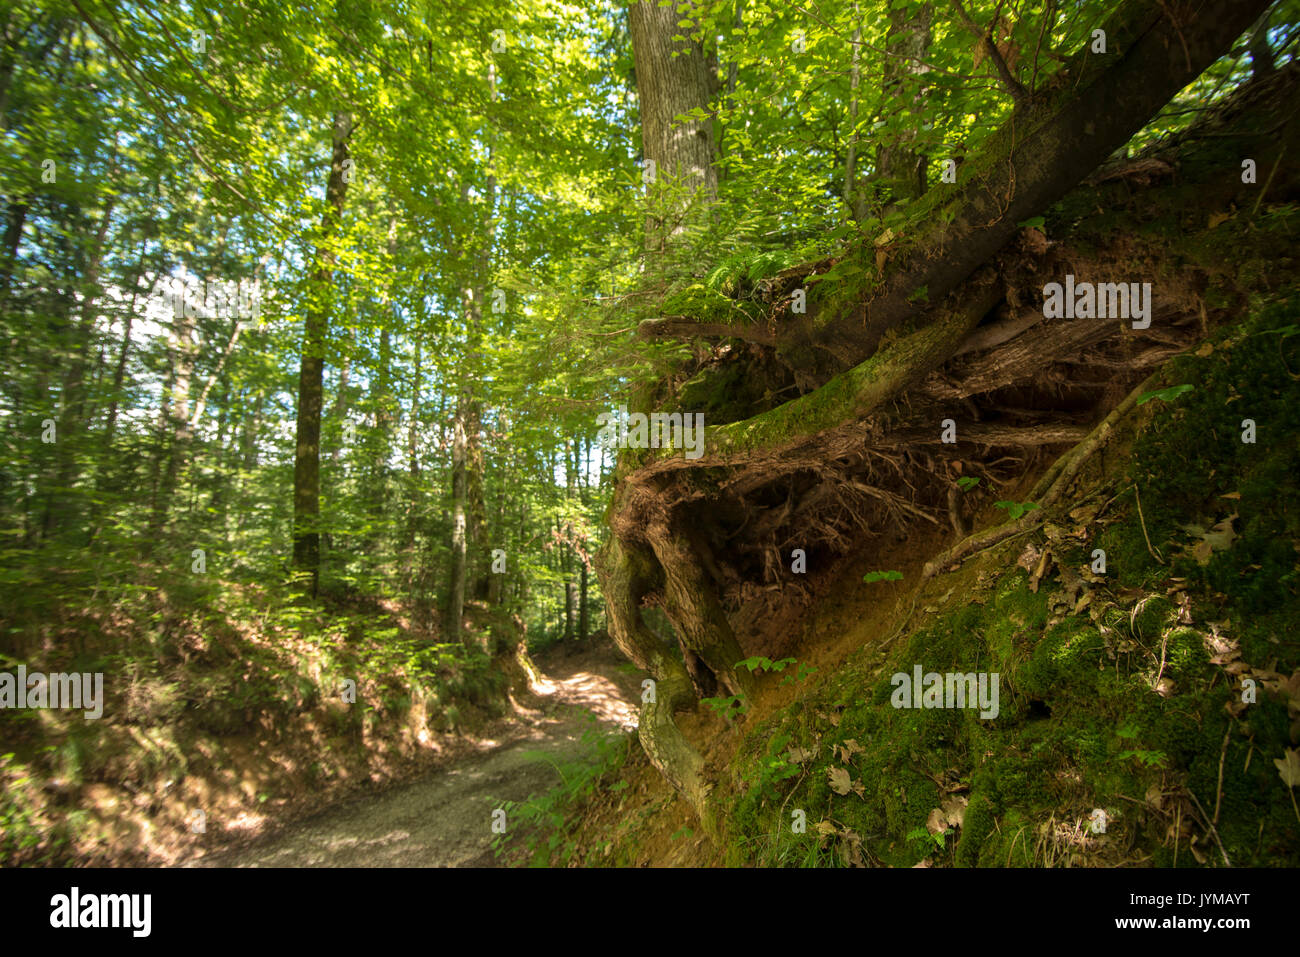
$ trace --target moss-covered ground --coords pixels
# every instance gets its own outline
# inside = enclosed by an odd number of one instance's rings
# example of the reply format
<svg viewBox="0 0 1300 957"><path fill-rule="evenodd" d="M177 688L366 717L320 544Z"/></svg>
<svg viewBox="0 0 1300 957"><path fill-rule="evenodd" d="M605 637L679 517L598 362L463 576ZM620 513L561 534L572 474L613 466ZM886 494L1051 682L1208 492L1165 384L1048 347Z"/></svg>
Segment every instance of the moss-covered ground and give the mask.
<svg viewBox="0 0 1300 957"><path fill-rule="evenodd" d="M961 599L900 638L882 661L877 646L866 645L798 700L750 728L733 760L734 787L726 798L727 862L736 864L939 866L1120 865L1285 865L1300 862L1300 813L1278 767L1300 744L1300 603L1297 599L1300 515L1300 297L1258 303L1248 317L1165 370L1170 390L1138 407L1143 426L1129 448L1107 449L1089 487L1077 490L1034 536L1014 540L953 575ZM890 677L920 664L925 672L998 673L999 714L987 720L972 708L895 708Z"/></svg>

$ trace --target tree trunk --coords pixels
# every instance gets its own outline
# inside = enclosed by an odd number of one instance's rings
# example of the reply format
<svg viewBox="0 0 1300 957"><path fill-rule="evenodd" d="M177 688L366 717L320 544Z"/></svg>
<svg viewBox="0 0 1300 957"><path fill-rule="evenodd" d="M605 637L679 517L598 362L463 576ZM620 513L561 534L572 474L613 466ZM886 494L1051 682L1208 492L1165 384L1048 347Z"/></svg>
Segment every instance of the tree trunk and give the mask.
<svg viewBox="0 0 1300 957"><path fill-rule="evenodd" d="M903 116L896 134L882 141L877 150L876 177L884 189L882 204L885 211L921 196L926 191L926 159L915 147L919 120L925 97L924 87L918 78L929 70L923 65L931 40L932 7L928 2L915 9L900 6L889 11L883 90L887 98Z"/></svg>
<svg viewBox="0 0 1300 957"><path fill-rule="evenodd" d="M483 319L482 306L490 266L495 224L496 180L492 169L494 146L489 136L488 163L485 192L487 215L482 246L476 262L475 275L466 290L465 312L467 319L466 351L460 371L460 389L453 426L452 455L452 509L451 562L445 622L446 640L455 641L463 638L469 648L475 643L469 635L462 636L462 618L468 578L468 542L471 536L468 524L472 518L476 523L472 536L477 542L482 540L481 493L472 495L481 485L471 471L481 464L478 451L481 411L473 393L472 381L478 365L477 349L479 344ZM490 100L495 102L498 96L495 66L490 64L487 76Z"/></svg>
<svg viewBox="0 0 1300 957"><path fill-rule="evenodd" d="M327 302L323 301L329 292L335 257L330 245L340 221L347 187L343 169L349 156L348 141L353 127L350 113L339 111L334 114L332 138L332 158L327 190L321 242L317 250L317 268L313 278L315 299L308 305L301 358L297 411L294 482L293 560L295 568L307 576L307 589L313 597L318 591L320 563L320 437L323 394L324 343L328 327Z"/></svg>
<svg viewBox="0 0 1300 957"><path fill-rule="evenodd" d="M637 0L629 9L629 24L635 64L644 158L655 163L655 181L651 186L652 208L658 187L666 181L682 180L688 185L687 193L710 202L716 197L717 181L714 139L710 119L692 119L674 125L674 117L698 109L708 111L710 86L708 61L701 46L689 40L674 42L672 38L680 33L675 5L660 6L653 0ZM686 206L659 203L646 223L646 249L653 252L665 249L672 237L682 231Z"/></svg>

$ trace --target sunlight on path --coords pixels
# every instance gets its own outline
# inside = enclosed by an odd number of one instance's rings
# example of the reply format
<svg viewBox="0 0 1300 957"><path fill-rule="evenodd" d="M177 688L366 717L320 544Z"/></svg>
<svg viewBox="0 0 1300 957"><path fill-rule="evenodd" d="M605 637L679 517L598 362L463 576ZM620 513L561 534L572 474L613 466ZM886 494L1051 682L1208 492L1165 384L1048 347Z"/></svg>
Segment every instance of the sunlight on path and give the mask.
<svg viewBox="0 0 1300 957"><path fill-rule="evenodd" d="M516 705L521 734L509 742L379 794L349 799L311 818L286 825L284 829L250 845L215 853L193 864L206 867L356 867L493 866L491 815L505 801L519 802L546 791L558 784L556 769L535 754L541 750L557 763L579 759L588 747L581 739L593 716L609 730L633 731L638 713L616 681L600 672L602 665L584 661L569 674L562 662L532 687L535 694L547 699L544 712Z"/></svg>

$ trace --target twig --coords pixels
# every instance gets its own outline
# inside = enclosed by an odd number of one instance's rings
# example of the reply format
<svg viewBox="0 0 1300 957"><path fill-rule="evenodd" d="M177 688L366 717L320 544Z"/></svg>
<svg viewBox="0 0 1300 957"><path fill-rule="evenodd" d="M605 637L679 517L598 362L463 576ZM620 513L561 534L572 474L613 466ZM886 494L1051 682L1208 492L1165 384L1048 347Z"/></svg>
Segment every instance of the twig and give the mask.
<svg viewBox="0 0 1300 957"><path fill-rule="evenodd" d="M1186 788L1187 792L1200 811L1202 816L1206 821L1209 827L1210 831L1217 843L1226 866L1232 867L1216 828L1213 822L1208 820L1204 809L1190 788Z"/></svg>
<svg viewBox="0 0 1300 957"><path fill-rule="evenodd" d="M1161 679L1166 661L1167 639L1167 634L1162 637L1162 647L1158 673L1152 687L1157 690Z"/></svg>
<svg viewBox="0 0 1300 957"><path fill-rule="evenodd" d="M1144 519L1137 485L1135 483L1133 487L1136 498L1140 521L1144 536L1149 552L1157 561L1162 566L1166 564L1162 558L1154 549L1150 541Z"/></svg>
<svg viewBox="0 0 1300 957"><path fill-rule="evenodd" d="M1272 183L1275 176L1280 166L1286 151L1286 145L1284 144L1279 154L1277 159L1274 163L1269 175L1258 195L1251 213L1252 219L1258 212L1261 204L1264 197Z"/></svg>
<svg viewBox="0 0 1300 957"><path fill-rule="evenodd" d="M987 32L981 31L978 25L962 6L960 0L950 0L963 24L969 32L984 44L987 55L994 65L1004 87L1011 96L1014 102L1019 105L1028 99L1028 93L1025 88L1011 73L997 46L992 37L992 29L996 24L996 20Z"/></svg>
<svg viewBox="0 0 1300 957"><path fill-rule="evenodd" d="M1168 816L1167 812L1162 811L1145 801L1135 799L1122 794L1116 794L1117 797L1124 799L1141 806L1146 809L1166 817Z"/></svg>
<svg viewBox="0 0 1300 957"><path fill-rule="evenodd" d="M1218 780L1217 784L1215 810L1212 823L1216 825L1219 815L1221 802L1224 761L1232 727L1230 722L1229 723L1223 741L1218 769Z"/></svg>

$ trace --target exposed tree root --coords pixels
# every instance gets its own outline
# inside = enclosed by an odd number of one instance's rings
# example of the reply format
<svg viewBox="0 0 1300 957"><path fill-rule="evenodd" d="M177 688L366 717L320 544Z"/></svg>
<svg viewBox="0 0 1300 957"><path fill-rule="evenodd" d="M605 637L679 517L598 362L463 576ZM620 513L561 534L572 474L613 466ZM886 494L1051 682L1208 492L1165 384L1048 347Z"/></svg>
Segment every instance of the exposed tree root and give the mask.
<svg viewBox="0 0 1300 957"><path fill-rule="evenodd" d="M882 536L903 536L913 526L951 524L962 540L925 566L926 579L982 550L1037 527L1068 493L1086 464L1157 380L1151 370L1195 343L1245 295L1233 269L1194 255L1212 226L1179 218L1190 188L1210 209L1229 208L1241 190L1236 170L1223 168L1217 141L1186 133L1158 156L1126 161L1150 172L1140 177L1112 170L1079 192L1073 224L1054 232L1051 247L1015 241L920 320L884 339L871 357L831 377L798 362L799 352L731 340L682 377L698 385L714 367L740 392L710 398L731 414L706 430L703 456L687 460L679 450L639 450L623 455L609 521L612 534L596 564L609 608L610 631L621 648L656 680L656 693L642 705L641 739L651 760L698 812L709 830L714 827L703 760L672 719L716 685L730 694L750 695L749 675L734 666L747 654L731 623L740 607L755 603L769 609L803 607L814 591L790 560L798 548L808 569L825 570ZM1149 328L1135 329L1127 319L1044 319L1040 286L1069 272L1080 282L1124 281L1147 276L1160 279ZM1272 117L1300 96L1300 68L1291 66L1244 90L1214 118L1216 136L1234 130L1234 150L1265 163L1283 158ZM1020 478L1041 449L1066 447L1028 496L1041 507L1014 521L968 535L963 507ZM1237 233L1259 271L1296 268L1286 253L1264 234ZM677 632L680 656L641 622L645 604L662 606ZM1273 188L1277 203L1300 200L1300 162L1280 166ZM1164 220L1160 231L1115 234L1092 226L1119 211L1136 223ZM778 398L808 382L822 385L777 406ZM671 390L654 395L650 407L675 408ZM956 478L979 477L979 488L957 494ZM781 281L812 283L816 267ZM941 260L952 251L941 243L929 251ZM857 333L845 348L860 349L864 340ZM1205 306L1212 285L1219 308ZM642 330L644 335L659 335L667 324Z"/></svg>

